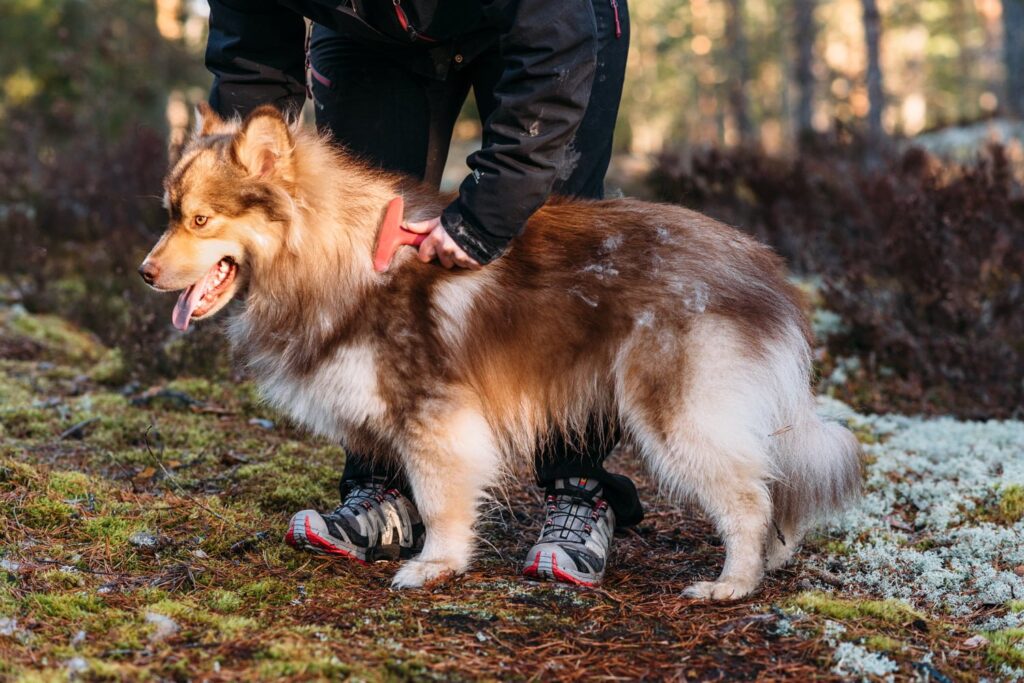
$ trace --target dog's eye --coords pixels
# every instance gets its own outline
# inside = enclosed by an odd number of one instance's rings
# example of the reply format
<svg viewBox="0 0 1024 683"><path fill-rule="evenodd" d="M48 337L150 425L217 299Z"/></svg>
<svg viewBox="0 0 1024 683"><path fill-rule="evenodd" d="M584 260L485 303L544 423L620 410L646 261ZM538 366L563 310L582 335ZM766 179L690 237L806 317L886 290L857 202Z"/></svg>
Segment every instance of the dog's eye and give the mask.
<svg viewBox="0 0 1024 683"><path fill-rule="evenodd" d="M194 219L194 224L197 226L204 226L208 221L208 216L198 215Z"/></svg>

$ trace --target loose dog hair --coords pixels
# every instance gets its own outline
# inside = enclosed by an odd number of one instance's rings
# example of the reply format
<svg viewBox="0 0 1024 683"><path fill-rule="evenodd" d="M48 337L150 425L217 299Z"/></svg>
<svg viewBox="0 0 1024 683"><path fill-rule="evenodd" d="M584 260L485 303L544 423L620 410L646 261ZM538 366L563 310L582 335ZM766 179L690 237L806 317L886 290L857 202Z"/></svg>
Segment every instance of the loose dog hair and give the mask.
<svg viewBox="0 0 1024 683"><path fill-rule="evenodd" d="M223 121L206 107L193 138L165 180L169 227L140 268L148 282L160 290L184 290L174 312L179 327L213 315L235 298L226 330L235 355L248 369L271 404L314 432L359 453L403 468L427 529L423 553L400 567L393 584L414 587L467 568L474 545L474 525L481 500L506 472L524 469L554 429L577 436L595 415L615 422L660 486L676 499L695 502L709 516L725 543L725 565L718 580L695 583L686 590L693 597L734 600L755 590L764 572L788 562L811 522L857 495L861 480L858 442L848 430L818 417L812 393L809 331L797 291L786 281L783 263L767 246L736 230L686 208L625 199L594 201L552 199L536 213L502 258L478 271L450 270L417 262L411 249L401 250L386 273L374 272L371 255L386 205L397 194L404 198L408 221L436 217L452 198L409 178L373 169L315 134L290 127L275 108L263 106L243 120Z"/></svg>

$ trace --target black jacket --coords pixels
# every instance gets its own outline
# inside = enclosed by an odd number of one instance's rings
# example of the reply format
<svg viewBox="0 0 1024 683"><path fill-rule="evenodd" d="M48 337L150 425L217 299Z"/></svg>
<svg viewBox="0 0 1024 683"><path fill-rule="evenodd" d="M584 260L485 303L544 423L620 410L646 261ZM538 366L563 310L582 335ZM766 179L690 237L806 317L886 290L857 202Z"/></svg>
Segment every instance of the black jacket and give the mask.
<svg viewBox="0 0 1024 683"><path fill-rule="evenodd" d="M506 68L494 93L501 104L484 125L487 145L467 159L471 173L461 185L458 198L442 213L445 229L469 255L484 264L499 256L548 197L569 143L585 112L595 72L597 42L592 0L354 0L344 3L326 0L212 0L206 63L215 76L210 103L221 115L243 114L268 101L287 111L300 109L306 95L303 15L356 40L386 45L411 69L429 78L445 79L457 53L467 62L497 41Z"/></svg>

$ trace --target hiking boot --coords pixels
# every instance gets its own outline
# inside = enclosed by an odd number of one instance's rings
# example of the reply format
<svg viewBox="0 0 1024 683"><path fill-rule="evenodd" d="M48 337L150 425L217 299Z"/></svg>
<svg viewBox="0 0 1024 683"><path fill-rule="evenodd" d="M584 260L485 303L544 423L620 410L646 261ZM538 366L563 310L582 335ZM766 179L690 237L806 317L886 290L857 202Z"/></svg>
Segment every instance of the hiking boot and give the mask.
<svg viewBox="0 0 1024 683"><path fill-rule="evenodd" d="M284 540L290 547L315 553L347 557L364 564L375 561L404 559L417 554L423 547L424 529L422 521L412 501L397 490L370 480L352 482L340 506L330 513L321 514L314 510L306 510L296 513L292 518Z"/></svg>
<svg viewBox="0 0 1024 683"><path fill-rule="evenodd" d="M600 498L602 490L599 482L583 478L558 479L547 493L547 516L538 541L530 550L524 563L523 574L528 577L594 587L602 579L610 553L614 526L614 513L606 501Z"/></svg>

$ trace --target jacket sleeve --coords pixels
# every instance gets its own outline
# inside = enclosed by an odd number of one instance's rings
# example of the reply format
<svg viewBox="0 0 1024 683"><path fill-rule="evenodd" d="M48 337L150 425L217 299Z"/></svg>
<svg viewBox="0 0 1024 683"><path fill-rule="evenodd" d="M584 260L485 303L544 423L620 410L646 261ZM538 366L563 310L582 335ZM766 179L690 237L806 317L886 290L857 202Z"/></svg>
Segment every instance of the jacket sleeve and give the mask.
<svg viewBox="0 0 1024 683"><path fill-rule="evenodd" d="M514 237L521 234L529 217L545 202L557 177L571 174L574 155L568 146L586 110L595 73L597 40L592 0L494 0L486 9L497 18L501 30L500 51L505 68L494 91L498 104L484 125L483 148L470 156L467 162L471 172L461 185L457 199L443 211L442 223L448 233L471 257L484 264L500 256Z"/></svg>
<svg viewBox="0 0 1024 683"><path fill-rule="evenodd" d="M274 0L211 0L209 33L205 61L214 78L209 100L212 108L223 116L244 115L261 104L273 104L285 112L297 114L305 102L305 23L301 15L280 5Z"/></svg>

